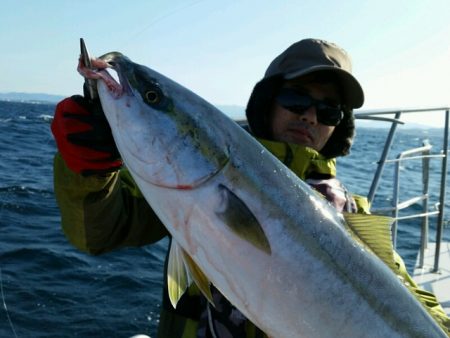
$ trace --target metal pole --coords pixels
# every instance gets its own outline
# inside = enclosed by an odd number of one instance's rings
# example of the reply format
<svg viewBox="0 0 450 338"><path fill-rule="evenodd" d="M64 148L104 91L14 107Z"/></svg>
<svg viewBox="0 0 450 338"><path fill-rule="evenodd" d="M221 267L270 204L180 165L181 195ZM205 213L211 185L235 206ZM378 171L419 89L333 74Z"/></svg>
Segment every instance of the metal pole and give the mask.
<svg viewBox="0 0 450 338"><path fill-rule="evenodd" d="M394 177L393 199L392 204L394 209L392 213L394 220L391 230L392 236L393 247L395 250L396 246L397 232L398 222L397 217L398 219L399 193L400 185L399 178L401 159L400 154L398 158L400 160L396 163Z"/></svg>
<svg viewBox="0 0 450 338"><path fill-rule="evenodd" d="M422 160L422 166L423 194L424 197L422 209L425 215L422 219L421 236L421 242L419 260L419 267L422 268L424 264L424 260L425 252L428 246L428 230L429 226L428 211L429 189L429 166L430 160L428 156L430 155L430 149L423 151L424 158ZM428 139L423 141L423 147L431 146Z"/></svg>
<svg viewBox="0 0 450 338"><path fill-rule="evenodd" d="M381 176L385 163L387 157L392 144L394 135L397 127L397 123L392 123L381 157L373 180L370 188L368 196L368 200L369 204L372 204ZM395 115L395 119L399 119L401 115L401 112L397 112Z"/></svg>
<svg viewBox="0 0 450 338"><path fill-rule="evenodd" d="M437 273L439 270L439 265L440 249L442 237L443 226L445 203L446 184L447 170L448 148L449 119L449 114L450 110L447 109L445 116L445 129L444 134L443 155L444 155L442 163L441 182L440 196L439 213L437 226L436 237L436 246L434 267L433 272Z"/></svg>

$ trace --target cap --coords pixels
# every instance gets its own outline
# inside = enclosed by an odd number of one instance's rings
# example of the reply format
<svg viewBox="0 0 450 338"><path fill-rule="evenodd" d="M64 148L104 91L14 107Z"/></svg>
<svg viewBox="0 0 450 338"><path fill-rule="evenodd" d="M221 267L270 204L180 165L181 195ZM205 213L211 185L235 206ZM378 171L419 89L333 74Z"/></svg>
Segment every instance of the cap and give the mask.
<svg viewBox="0 0 450 338"><path fill-rule="evenodd" d="M364 101L364 94L361 86L354 76L351 74L352 68L350 57L344 50L335 44L323 40L315 39L305 39L295 43L289 47L272 61L265 73L265 78L278 75L282 75L285 80L289 80L319 71L327 71L334 72L338 78L342 87L344 103L350 108L358 108L362 106Z"/></svg>

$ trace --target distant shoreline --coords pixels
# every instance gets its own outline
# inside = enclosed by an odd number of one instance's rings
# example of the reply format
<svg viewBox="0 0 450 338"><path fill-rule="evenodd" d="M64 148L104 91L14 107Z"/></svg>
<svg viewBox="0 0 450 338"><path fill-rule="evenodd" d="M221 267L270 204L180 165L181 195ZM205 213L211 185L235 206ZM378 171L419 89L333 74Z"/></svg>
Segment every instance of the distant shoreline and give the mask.
<svg viewBox="0 0 450 338"><path fill-rule="evenodd" d="M30 93L12 92L7 93L0 93L0 101L17 102L33 102L52 103L56 103L64 99L65 96L40 93Z"/></svg>
<svg viewBox="0 0 450 338"><path fill-rule="evenodd" d="M7 93L0 93L0 102L12 102L38 104L56 104L65 98L66 96L41 93L32 93L11 92ZM245 107L237 105L214 105L220 110L233 119L238 120L245 120ZM371 121L365 121L356 119L356 128L386 129L390 127L390 123L377 122ZM438 127L413 123L409 123L406 125L398 126L403 129L419 129L423 130L430 129L442 129Z"/></svg>

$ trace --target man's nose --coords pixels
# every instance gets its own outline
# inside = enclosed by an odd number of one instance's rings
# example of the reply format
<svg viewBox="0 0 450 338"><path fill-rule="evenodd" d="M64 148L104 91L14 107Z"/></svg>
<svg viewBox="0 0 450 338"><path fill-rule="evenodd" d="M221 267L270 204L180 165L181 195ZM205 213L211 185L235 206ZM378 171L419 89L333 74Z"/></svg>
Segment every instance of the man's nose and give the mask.
<svg viewBox="0 0 450 338"><path fill-rule="evenodd" d="M316 110L315 106L311 106L303 112L303 113L300 117L301 121L303 121L307 123L312 125L316 125L318 123L317 118Z"/></svg>

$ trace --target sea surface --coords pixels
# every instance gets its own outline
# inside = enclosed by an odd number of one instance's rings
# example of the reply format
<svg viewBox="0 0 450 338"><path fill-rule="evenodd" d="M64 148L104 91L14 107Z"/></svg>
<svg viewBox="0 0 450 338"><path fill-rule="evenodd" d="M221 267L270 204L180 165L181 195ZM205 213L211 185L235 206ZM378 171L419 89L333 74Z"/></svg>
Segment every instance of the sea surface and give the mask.
<svg viewBox="0 0 450 338"><path fill-rule="evenodd" d="M55 143L49 130L55 104L33 103L0 102L0 337L128 337L140 333L154 337L158 323L161 295L163 262L168 243L166 239L154 245L138 248L123 249L98 256L90 256L78 251L68 243L60 228L60 217L53 193L52 163L55 150ZM386 134L387 129L358 128L356 140L351 155L339 161L338 175L352 192L363 195L367 194ZM420 146L423 138L428 138L434 146L433 153L439 153L443 143L441 130L412 130L400 128L395 140L391 158L408 147ZM415 220L399 224L397 249L404 258L409 269L413 268L418 247L421 221ZM422 187L420 162L407 162L401 166L401 199L420 194ZM391 204L393 171L391 166L386 168L373 207L385 207ZM431 204L438 201L441 161L434 159L431 163L430 184ZM415 204L409 209L420 213L421 204ZM437 218L430 218L430 226L434 230ZM450 215L450 205L447 201L446 210L447 220ZM449 228L444 231L445 238L449 240ZM430 238L434 241L434 231L430 232Z"/></svg>

